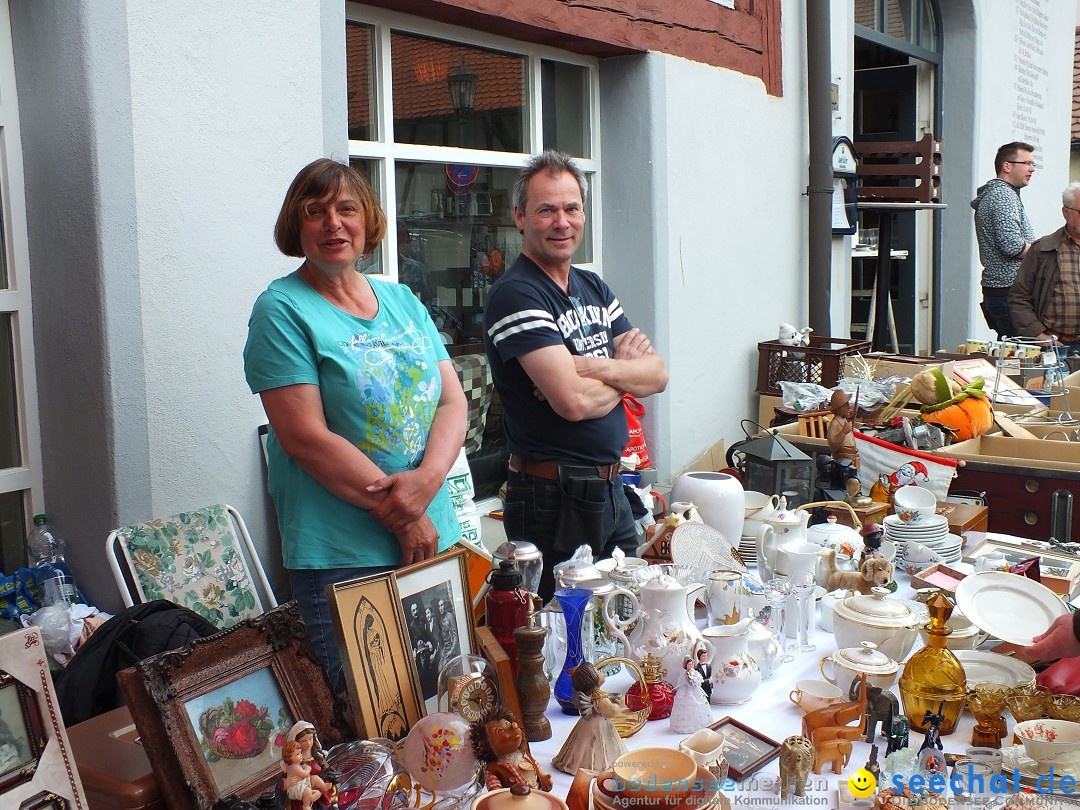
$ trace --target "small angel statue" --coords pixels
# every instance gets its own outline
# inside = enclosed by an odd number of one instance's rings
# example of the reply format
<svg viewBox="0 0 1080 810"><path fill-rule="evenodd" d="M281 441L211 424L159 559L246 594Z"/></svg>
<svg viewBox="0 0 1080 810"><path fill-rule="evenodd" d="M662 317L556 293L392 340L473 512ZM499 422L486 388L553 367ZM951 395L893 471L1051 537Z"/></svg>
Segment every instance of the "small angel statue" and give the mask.
<svg viewBox="0 0 1080 810"><path fill-rule="evenodd" d="M552 765L560 770L575 775L580 767L601 772L611 767L616 759L628 752L612 721L628 711L600 690L605 678L592 663L584 662L571 671L574 704L579 711L580 717L561 748L552 760Z"/></svg>

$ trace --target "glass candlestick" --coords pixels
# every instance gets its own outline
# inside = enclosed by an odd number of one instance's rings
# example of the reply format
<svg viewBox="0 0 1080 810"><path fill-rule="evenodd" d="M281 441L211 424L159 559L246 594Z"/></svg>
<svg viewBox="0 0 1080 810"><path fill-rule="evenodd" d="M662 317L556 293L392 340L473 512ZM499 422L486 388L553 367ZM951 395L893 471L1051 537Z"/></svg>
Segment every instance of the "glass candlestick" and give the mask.
<svg viewBox="0 0 1080 810"><path fill-rule="evenodd" d="M798 600L798 643L796 649L800 652L811 652L816 650L816 645L810 643L809 638L812 631L814 607L815 608L813 597L816 586L816 580L813 570L795 573L792 578L792 584Z"/></svg>
<svg viewBox="0 0 1080 810"><path fill-rule="evenodd" d="M788 651L785 624L787 611L791 601L792 589L790 582L785 577L778 577L768 580L765 584L765 593L769 608L769 613L764 624L774 635L779 645L782 654L779 663L794 661L794 656Z"/></svg>

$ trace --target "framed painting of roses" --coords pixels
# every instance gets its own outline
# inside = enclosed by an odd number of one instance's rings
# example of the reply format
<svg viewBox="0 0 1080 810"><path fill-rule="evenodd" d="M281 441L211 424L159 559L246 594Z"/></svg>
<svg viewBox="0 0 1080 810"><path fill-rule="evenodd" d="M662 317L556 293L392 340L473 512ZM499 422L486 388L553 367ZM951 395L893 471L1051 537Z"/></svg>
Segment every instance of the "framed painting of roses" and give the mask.
<svg viewBox="0 0 1080 810"><path fill-rule="evenodd" d="M327 746L343 739L347 728L336 723L330 690L293 601L216 635L196 641L186 647L145 659L118 677L157 781L170 807L205 810L221 800L236 797L248 802L273 789L282 776L281 757L285 736L296 721L305 720L314 724L321 742Z"/></svg>

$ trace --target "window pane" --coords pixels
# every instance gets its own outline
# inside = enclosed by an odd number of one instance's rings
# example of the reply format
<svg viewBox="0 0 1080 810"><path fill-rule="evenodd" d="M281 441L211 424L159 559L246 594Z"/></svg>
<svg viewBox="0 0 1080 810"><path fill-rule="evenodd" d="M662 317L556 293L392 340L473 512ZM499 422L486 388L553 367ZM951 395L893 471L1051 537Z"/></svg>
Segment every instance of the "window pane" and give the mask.
<svg viewBox="0 0 1080 810"><path fill-rule="evenodd" d="M588 94L587 71L584 67L546 60L542 60L542 96L544 148L553 148L577 157L590 157L589 146Z"/></svg>
<svg viewBox="0 0 1080 810"><path fill-rule="evenodd" d="M346 25L348 117L349 140L376 140L375 120L374 87L373 51L374 30L369 26L351 23Z"/></svg>
<svg viewBox="0 0 1080 810"><path fill-rule="evenodd" d="M351 166L364 175L374 190L377 198L385 208L384 196L380 187L378 172L378 162L375 160L352 157L349 162ZM385 244L385 240L378 248L361 258L357 265L357 270L366 274L378 275L383 274Z"/></svg>
<svg viewBox="0 0 1080 810"><path fill-rule="evenodd" d="M455 344L481 341L486 290L512 265L521 252L522 238L513 219L512 187L519 171L515 169L398 161L396 168L399 281L408 285L426 305L437 327ZM591 205L586 201L587 223L582 243L574 259L578 264L592 261L591 232L587 222Z"/></svg>
<svg viewBox="0 0 1080 810"><path fill-rule="evenodd" d="M25 551L25 542L27 531L25 523L25 510L24 505L27 501L27 492L23 491L0 493L0 555L1 571L12 572L19 568L26 566L28 562Z"/></svg>
<svg viewBox="0 0 1080 810"><path fill-rule="evenodd" d="M880 31L882 27L880 22L879 7L880 0L855 0L854 13L854 20L855 24L874 30Z"/></svg>
<svg viewBox="0 0 1080 810"><path fill-rule="evenodd" d="M936 24L933 5L927 0L921 0L919 10L917 36L915 44L932 52L937 50L936 31Z"/></svg>
<svg viewBox="0 0 1080 810"><path fill-rule="evenodd" d="M913 0L887 0L886 9L886 33L894 38L913 43L913 27L912 22Z"/></svg>
<svg viewBox="0 0 1080 810"><path fill-rule="evenodd" d="M517 153L527 151L525 136L526 106L525 57L449 42L392 32L391 47L394 123L394 141L400 143L463 147Z"/></svg>
<svg viewBox="0 0 1080 810"><path fill-rule="evenodd" d="M9 314L0 315L0 468L10 468L22 465L19 441L19 429L16 405L15 371L13 359L13 316Z"/></svg>

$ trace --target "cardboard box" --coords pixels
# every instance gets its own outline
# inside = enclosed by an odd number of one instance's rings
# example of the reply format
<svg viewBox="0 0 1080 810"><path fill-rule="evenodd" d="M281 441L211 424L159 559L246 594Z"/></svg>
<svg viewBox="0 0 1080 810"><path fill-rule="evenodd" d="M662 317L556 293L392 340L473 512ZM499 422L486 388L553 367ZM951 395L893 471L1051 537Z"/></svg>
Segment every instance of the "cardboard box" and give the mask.
<svg viewBox="0 0 1080 810"><path fill-rule="evenodd" d="M680 474L691 472L714 472L726 468L728 465L726 460L724 439L720 439L681 471Z"/></svg>
<svg viewBox="0 0 1080 810"><path fill-rule="evenodd" d="M912 378L922 371L939 367L947 378L953 375L953 361L939 358L898 354L878 353L864 354L864 359L874 367L875 379L883 379L895 376Z"/></svg>
<svg viewBox="0 0 1080 810"><path fill-rule="evenodd" d="M983 436L953 445L946 449L949 456L957 459L991 463L1009 466L1064 471L1080 472L1080 444L998 436Z"/></svg>
<svg viewBox="0 0 1080 810"><path fill-rule="evenodd" d="M1080 423L1074 422L1070 424L1065 412L1052 410L1030 418L1012 417L1015 424L1028 434L1030 438L1054 441L1080 441Z"/></svg>

